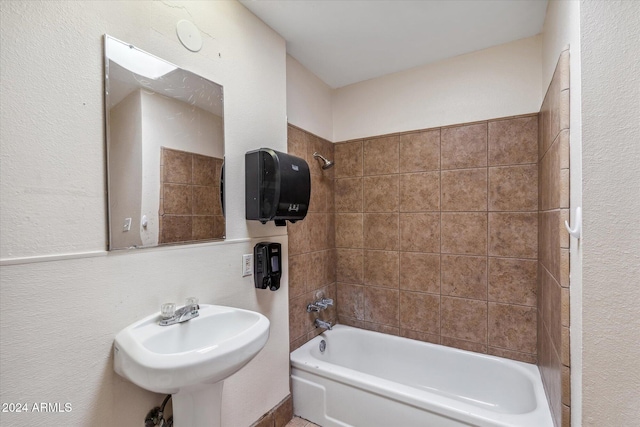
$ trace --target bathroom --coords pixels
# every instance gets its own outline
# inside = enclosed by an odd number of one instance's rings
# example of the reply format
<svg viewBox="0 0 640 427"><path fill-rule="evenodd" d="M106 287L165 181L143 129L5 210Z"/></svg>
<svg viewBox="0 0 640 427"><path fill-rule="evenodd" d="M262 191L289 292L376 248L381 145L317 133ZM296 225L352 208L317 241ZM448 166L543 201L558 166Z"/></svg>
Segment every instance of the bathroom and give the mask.
<svg viewBox="0 0 640 427"><path fill-rule="evenodd" d="M0 403L54 404L61 411L0 412L0 424L11 426L71 425L86 426L140 426L149 409L160 404L163 396L143 390L117 375L113 368L113 338L120 329L156 311L162 303L198 296L201 302L244 308L262 313L272 322L269 342L250 364L224 382L222 426L250 426L291 396L289 352L317 333L304 310L312 292L321 287L338 302L333 317L391 328L391 323L341 311L340 300L348 295L335 281L331 267L336 235L324 233L318 223L330 228L338 200L325 197L325 205L291 228L244 220L244 153L265 146L287 153L293 134L320 137L320 150L308 146L306 153L318 151L337 164L326 172L338 180L346 168L339 147L354 140L539 113L561 52L570 45L571 219L572 226L577 205L584 209L583 237L560 248L571 253L571 331L570 344L570 405L562 405L562 395L549 396L558 409L570 408L570 426L628 426L637 422L640 387L637 371L640 314L632 302L638 299L638 224L631 220L638 209L638 102L638 6L632 2L562 1L549 1L542 34L404 72L397 81L371 81L333 90L287 54L285 39L236 1L136 1L126 2L4 1L0 3L1 68L0 233ZM226 241L222 242L108 253L103 68L103 38L106 33L222 84L225 94ZM278 292L255 289L251 278L241 276L241 257L263 239L280 243L289 263ZM415 79L427 87L432 78L446 79L450 92L426 105L406 105ZM195 23L205 40L201 52L188 52L176 38L176 22L185 19ZM301 283L292 269L298 255L310 256L310 265L324 270L307 274L322 281ZM312 172L312 182L338 194L318 169ZM372 114L364 121L351 112L365 104ZM516 75L531 82L514 89L508 78ZM296 226L305 227L309 238L296 242ZM560 362L556 371L554 390L562 391ZM450 72L453 67L468 71L463 76ZM382 89L372 99L371 86ZM513 351L507 344L495 348Z"/></svg>

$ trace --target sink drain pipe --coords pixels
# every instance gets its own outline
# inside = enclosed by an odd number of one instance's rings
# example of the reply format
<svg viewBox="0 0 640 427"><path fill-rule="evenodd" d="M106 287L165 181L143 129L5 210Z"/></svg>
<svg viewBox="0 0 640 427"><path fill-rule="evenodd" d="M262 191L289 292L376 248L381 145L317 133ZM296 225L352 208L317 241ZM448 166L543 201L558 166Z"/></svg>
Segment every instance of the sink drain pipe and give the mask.
<svg viewBox="0 0 640 427"><path fill-rule="evenodd" d="M163 401L160 407L155 407L149 411L145 418L145 427L173 427L173 418L172 416L165 420L164 415L165 406L171 398L171 394L168 394Z"/></svg>

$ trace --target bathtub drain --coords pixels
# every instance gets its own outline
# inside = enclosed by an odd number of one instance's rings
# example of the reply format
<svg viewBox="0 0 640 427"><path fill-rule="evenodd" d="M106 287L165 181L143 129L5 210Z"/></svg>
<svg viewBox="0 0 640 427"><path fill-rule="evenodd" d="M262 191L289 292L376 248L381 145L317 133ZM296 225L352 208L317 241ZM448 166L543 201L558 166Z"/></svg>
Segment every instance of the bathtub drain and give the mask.
<svg viewBox="0 0 640 427"><path fill-rule="evenodd" d="M325 353L324 352L326 349L326 341L322 339L319 345L319 349L321 353Z"/></svg>

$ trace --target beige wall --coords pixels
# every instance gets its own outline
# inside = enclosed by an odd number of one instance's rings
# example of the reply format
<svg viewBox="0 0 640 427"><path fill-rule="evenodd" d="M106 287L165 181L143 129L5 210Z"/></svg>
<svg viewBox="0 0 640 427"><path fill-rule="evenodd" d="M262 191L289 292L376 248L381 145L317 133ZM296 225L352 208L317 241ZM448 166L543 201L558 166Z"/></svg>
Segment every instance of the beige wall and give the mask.
<svg viewBox="0 0 640 427"><path fill-rule="evenodd" d="M582 136L584 231L583 237L582 390L582 425L587 427L636 425L640 416L640 373L638 369L640 357L640 287L637 280L640 275L640 226L637 214L640 210L640 170L637 163L640 158L640 36L640 1L583 1L580 5L582 60Z"/></svg>
<svg viewBox="0 0 640 427"><path fill-rule="evenodd" d="M225 382L222 419L225 426L248 426L289 394L288 276L285 272L279 292L256 291L251 277L241 277L241 254L250 253L257 240L280 241L287 255L286 229L244 221L244 152L267 144L275 149L286 152L286 66L285 41L237 2L77 1L0 1L0 31L2 87L0 126L0 212L0 336L0 402L70 402L74 410L65 414L0 414L0 424L15 426L47 426L53 423L78 426L141 425L148 410L161 402L162 396L144 391L113 372L112 341L119 329L157 310L166 301L182 302L187 296L197 295L202 303L218 303L260 311L271 320L271 334L265 349L248 366ZM228 225L226 242L133 251L106 252L106 222L103 91L103 35L107 33L224 85ZM191 19L202 31L204 43L200 53L188 52L176 38L175 24L181 19Z"/></svg>
<svg viewBox="0 0 640 427"><path fill-rule="evenodd" d="M109 111L111 128L109 132L110 143L108 157L111 172L108 177L110 187L117 194L123 195L110 205L108 214L111 230L111 238L110 243L113 247L122 248L143 245L139 224L141 223L142 179L143 171L141 105L141 95L140 91L134 91ZM125 218L132 218L131 230L123 232L123 225Z"/></svg>
<svg viewBox="0 0 640 427"><path fill-rule="evenodd" d="M535 112L539 110L543 94L541 87L541 40L539 35L498 46L340 88L333 92L333 140L338 141L470 122Z"/></svg>
<svg viewBox="0 0 640 427"><path fill-rule="evenodd" d="M333 143L332 92L331 88L303 66L294 58L287 54L287 122Z"/></svg>

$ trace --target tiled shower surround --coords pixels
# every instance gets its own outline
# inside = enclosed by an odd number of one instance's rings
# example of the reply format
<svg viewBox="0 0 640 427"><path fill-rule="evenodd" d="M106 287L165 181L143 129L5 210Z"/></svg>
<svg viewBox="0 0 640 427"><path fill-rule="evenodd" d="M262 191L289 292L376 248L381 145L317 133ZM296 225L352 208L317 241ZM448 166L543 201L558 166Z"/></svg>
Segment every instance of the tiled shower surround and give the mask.
<svg viewBox="0 0 640 427"><path fill-rule="evenodd" d="M530 115L377 137L340 143L335 146L335 185L338 315L340 323L450 346L532 362L536 362L536 285L538 184L537 169L538 115Z"/></svg>
<svg viewBox="0 0 640 427"><path fill-rule="evenodd" d="M294 247L290 261L292 349L319 332L313 328L313 316L303 311L318 286L309 284L316 276L309 269L333 270L331 266L316 265L310 257L326 253L323 262L331 259L332 247L328 241L323 250L308 248L300 250L300 235L294 227L332 231L331 213L335 212L335 269L338 319L340 323L530 362L536 362L536 289L538 237L538 118L536 114L337 143L333 147L336 165L333 169L334 210L327 209L325 217L310 217L290 228L290 242ZM289 126L289 148L291 153L312 153L317 143L330 153L328 144L313 135ZM308 245L319 245L309 233ZM307 254L302 268L298 253ZM334 286L330 278L325 278L329 291ZM302 285L301 276L306 277L306 286Z"/></svg>
<svg viewBox="0 0 640 427"><path fill-rule="evenodd" d="M569 235L564 229L564 221L569 219L569 48L562 52L542 106L540 115L539 162L539 232L538 311L538 351L539 365L553 417L556 426L570 426L570 364L569 341Z"/></svg>
<svg viewBox="0 0 640 427"><path fill-rule="evenodd" d="M334 159L334 144L289 124L288 129L288 153L306 160L310 168L312 190L308 214L305 219L294 224L288 223L289 257L289 314L290 348L294 349L323 331L314 327L314 320L317 316L326 321L336 322L336 307L331 307L320 313L306 313L306 306L317 299L321 295L336 300L336 274L334 215L334 169L321 170L321 163L312 156L315 151L330 159Z"/></svg>

